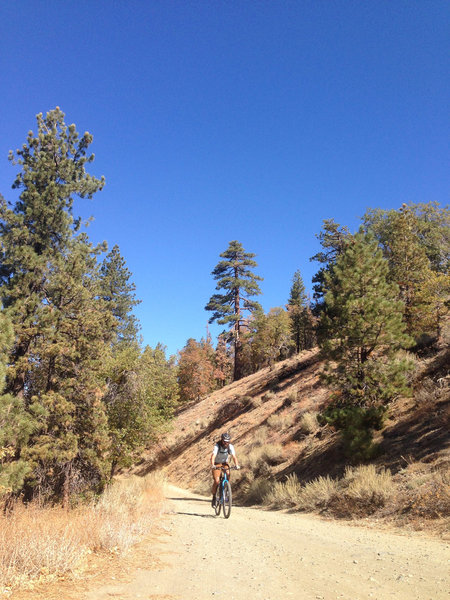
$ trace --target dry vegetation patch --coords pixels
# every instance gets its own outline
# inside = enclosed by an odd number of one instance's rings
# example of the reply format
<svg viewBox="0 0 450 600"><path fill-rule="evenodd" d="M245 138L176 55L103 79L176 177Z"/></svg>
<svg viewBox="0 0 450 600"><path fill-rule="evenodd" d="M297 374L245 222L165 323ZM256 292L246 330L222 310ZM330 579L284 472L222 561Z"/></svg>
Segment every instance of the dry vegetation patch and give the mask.
<svg viewBox="0 0 450 600"><path fill-rule="evenodd" d="M300 430L306 434L311 434L316 432L319 428L319 424L317 419L318 413L317 411L307 411L301 415L300 420Z"/></svg>
<svg viewBox="0 0 450 600"><path fill-rule="evenodd" d="M24 505L18 502L12 510L0 516L0 592L31 584L35 581L51 579L64 574L73 574L82 568L83 560L88 553L102 551L120 554L125 552L148 531L161 511L164 497L164 480L160 474L156 473L141 479L136 477L116 482L108 488L98 501L82 507L67 511L61 508L45 508L34 504Z"/></svg>
<svg viewBox="0 0 450 600"><path fill-rule="evenodd" d="M294 474L290 475L285 482L275 482L263 499L263 503L273 508L294 508L301 511L327 510L337 516L350 516L362 513L370 514L375 507L383 506L391 498L395 491L395 487L390 473L383 469L378 473L373 465L368 465L355 468L348 468L342 479L333 479L328 476L324 477L319 477L303 485Z"/></svg>

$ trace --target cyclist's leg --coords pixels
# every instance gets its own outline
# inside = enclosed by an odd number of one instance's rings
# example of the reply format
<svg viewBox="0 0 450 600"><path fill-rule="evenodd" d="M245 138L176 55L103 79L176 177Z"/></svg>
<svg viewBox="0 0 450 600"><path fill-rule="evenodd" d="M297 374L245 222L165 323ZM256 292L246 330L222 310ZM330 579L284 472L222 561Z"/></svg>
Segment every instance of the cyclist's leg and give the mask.
<svg viewBox="0 0 450 600"><path fill-rule="evenodd" d="M220 476L221 472L220 469L215 469L213 470L212 471L213 480L212 491L212 495L214 496L217 490L219 484ZM217 465L215 466L219 466L221 465Z"/></svg>

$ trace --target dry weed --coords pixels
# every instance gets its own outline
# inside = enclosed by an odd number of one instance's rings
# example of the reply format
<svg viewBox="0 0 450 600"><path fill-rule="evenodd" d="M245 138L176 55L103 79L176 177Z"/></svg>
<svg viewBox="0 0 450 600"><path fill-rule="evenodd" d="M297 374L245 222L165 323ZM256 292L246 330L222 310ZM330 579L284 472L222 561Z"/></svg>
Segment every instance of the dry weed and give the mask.
<svg viewBox="0 0 450 600"><path fill-rule="evenodd" d="M408 488L412 490L406 509L410 515L428 519L434 519L450 516L450 474L443 472L438 472L428 474L409 482Z"/></svg>
<svg viewBox="0 0 450 600"><path fill-rule="evenodd" d="M246 504L262 504L264 498L271 489L271 484L267 477L259 477L255 478L251 476L245 483L242 488L242 492L243 500Z"/></svg>
<svg viewBox="0 0 450 600"><path fill-rule="evenodd" d="M284 455L282 446L279 444L265 444L267 445L255 447L248 453L246 465L258 474L262 474L263 471L267 472L269 469L264 467L277 465L284 461Z"/></svg>
<svg viewBox="0 0 450 600"><path fill-rule="evenodd" d="M325 477L320 477L306 484L302 489L299 500L298 505L299 510L313 510L318 507L325 508L336 493L337 495L339 482L327 476Z"/></svg>
<svg viewBox="0 0 450 600"><path fill-rule="evenodd" d="M311 434L315 432L319 427L317 419L318 412L314 411L310 411L303 413L300 419L300 427L303 432L307 434Z"/></svg>
<svg viewBox="0 0 450 600"><path fill-rule="evenodd" d="M293 416L288 414L274 414L269 417L267 421L268 426L273 429L277 430L281 430L286 429L292 425L294 421Z"/></svg>
<svg viewBox="0 0 450 600"><path fill-rule="evenodd" d="M253 409L260 407L262 404L262 398L259 396L244 396L240 399L244 407L248 408Z"/></svg>
<svg viewBox="0 0 450 600"><path fill-rule="evenodd" d="M67 511L60 508L45 508L32 504L25 506L18 503L11 512L0 517L0 590L17 587L33 580L47 579L62 574L73 573L78 567L87 553L96 550L104 550L116 553L123 553L146 532L161 509L164 496L162 475L154 474L141 479L135 478L117 482L108 488L97 503Z"/></svg>
<svg viewBox="0 0 450 600"><path fill-rule="evenodd" d="M259 427L253 435L252 440L252 446L256 447L265 444L268 436L268 432L267 427L262 426L264 427Z"/></svg>
<svg viewBox="0 0 450 600"><path fill-rule="evenodd" d="M385 503L388 500L395 494L396 487L390 472L382 468L378 473L374 465L364 465L356 468L347 467L342 482L346 495L357 500L369 501L375 498Z"/></svg>
<svg viewBox="0 0 450 600"><path fill-rule="evenodd" d="M292 474L287 478L286 482L276 482L264 497L264 504L271 506L273 508L283 508L294 507L298 505L302 487L296 475Z"/></svg>

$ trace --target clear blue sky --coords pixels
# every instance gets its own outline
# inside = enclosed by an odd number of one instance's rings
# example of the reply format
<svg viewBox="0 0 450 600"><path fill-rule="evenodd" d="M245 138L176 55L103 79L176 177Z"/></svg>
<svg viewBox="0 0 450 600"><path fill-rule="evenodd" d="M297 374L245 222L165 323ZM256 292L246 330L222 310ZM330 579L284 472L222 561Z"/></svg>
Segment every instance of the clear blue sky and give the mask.
<svg viewBox="0 0 450 600"><path fill-rule="evenodd" d="M209 314L203 309L215 287L210 274L230 240L236 239L257 256L264 310L287 303L293 273L300 268L307 288L318 266L308 260L319 249L314 234L320 231L323 219L332 218L354 230L367 207L397 208L404 202L449 202L450 5L449 1L256 0L148 0L106 1L16 0L0 4L0 191L10 201L17 197L11 186L16 170L7 160L8 150L20 147L30 129L36 130L35 115L60 105L68 122L94 134L92 173L106 175L106 188L92 200L77 203L78 213L96 218L89 231L93 241L107 240L110 246L118 244L130 270L142 303L137 310L146 344L165 343L170 354L181 348L189 337L203 337Z"/></svg>

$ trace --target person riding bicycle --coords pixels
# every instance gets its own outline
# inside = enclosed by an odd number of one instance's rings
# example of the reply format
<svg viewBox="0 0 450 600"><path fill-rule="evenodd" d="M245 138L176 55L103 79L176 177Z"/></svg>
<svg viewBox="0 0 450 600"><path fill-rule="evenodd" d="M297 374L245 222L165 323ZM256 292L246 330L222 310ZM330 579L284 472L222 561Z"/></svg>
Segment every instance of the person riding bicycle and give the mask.
<svg viewBox="0 0 450 600"><path fill-rule="evenodd" d="M218 467L222 466L227 467L227 476L230 477L229 462L230 455L231 456L237 469L241 469L240 468L236 455L234 447L231 443L231 437L229 433L222 433L220 440L215 443L210 460L213 478L212 495L212 500L211 504L214 509L215 505L215 495L219 484L221 471Z"/></svg>

